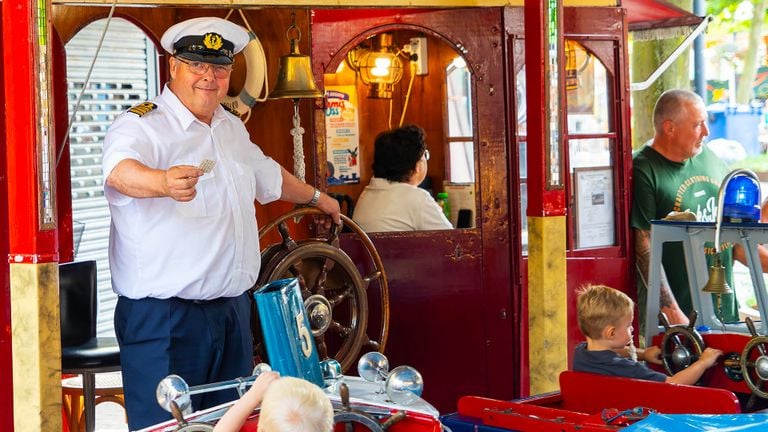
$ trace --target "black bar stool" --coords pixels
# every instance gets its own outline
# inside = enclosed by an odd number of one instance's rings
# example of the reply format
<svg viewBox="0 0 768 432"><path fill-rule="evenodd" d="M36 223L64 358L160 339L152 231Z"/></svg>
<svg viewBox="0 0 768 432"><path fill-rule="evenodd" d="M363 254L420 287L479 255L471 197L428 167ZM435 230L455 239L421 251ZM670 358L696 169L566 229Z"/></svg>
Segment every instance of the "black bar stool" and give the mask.
<svg viewBox="0 0 768 432"><path fill-rule="evenodd" d="M97 269L95 261L84 261L59 264L59 280L62 357L62 373L82 375L83 397L83 408L86 432L93 432L95 428L96 384L95 374L120 370L119 346L115 337L106 338L96 337L97 321ZM80 417L80 412L70 412L70 416Z"/></svg>

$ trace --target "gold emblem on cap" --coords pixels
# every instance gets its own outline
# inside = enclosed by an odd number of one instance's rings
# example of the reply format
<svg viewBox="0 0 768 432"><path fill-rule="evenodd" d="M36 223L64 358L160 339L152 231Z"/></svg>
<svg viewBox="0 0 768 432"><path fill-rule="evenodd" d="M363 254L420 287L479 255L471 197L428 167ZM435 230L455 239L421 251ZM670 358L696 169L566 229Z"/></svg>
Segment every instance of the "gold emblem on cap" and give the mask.
<svg viewBox="0 0 768 432"><path fill-rule="evenodd" d="M223 45L223 41L222 37L218 34L214 33L206 33L203 38L203 42L206 48L215 50L219 50Z"/></svg>

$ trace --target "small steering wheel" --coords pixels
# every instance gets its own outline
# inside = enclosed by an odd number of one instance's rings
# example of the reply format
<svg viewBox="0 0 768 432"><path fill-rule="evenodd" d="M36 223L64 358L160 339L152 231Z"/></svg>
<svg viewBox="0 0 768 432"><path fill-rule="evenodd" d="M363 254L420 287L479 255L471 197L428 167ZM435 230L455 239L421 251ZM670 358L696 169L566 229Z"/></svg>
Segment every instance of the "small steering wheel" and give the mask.
<svg viewBox="0 0 768 432"><path fill-rule="evenodd" d="M344 372L356 362L362 349L384 352L389 326L389 302L387 281L381 258L367 234L358 225L345 215L341 215L342 223L352 230L368 255L368 262L356 263L339 246L339 234L343 226L334 223L327 235L297 241L292 238L287 224L290 220L297 224L304 215L325 215L317 208L305 207L292 210L262 228L259 232L260 241L276 227L282 241L268 246L262 250L262 267L256 287L275 280L292 277L298 278L299 284L320 360L331 358L338 360ZM261 334L258 318L252 322L256 353L261 356L265 354L263 345L259 339ZM377 326L369 329L369 295L372 300L378 302ZM360 268L366 269L367 275L361 274Z"/></svg>
<svg viewBox="0 0 768 432"><path fill-rule="evenodd" d="M764 399L768 399L768 392L765 387L768 377L768 336L763 336L758 334L751 318L747 316L746 323L752 337L745 346L741 356L741 370L746 383L753 393L755 395Z"/></svg>
<svg viewBox="0 0 768 432"><path fill-rule="evenodd" d="M402 420L406 417L405 411L397 411L391 415L384 421L380 422L370 415L362 411L351 408L349 398L349 391L348 386L342 382L339 388L342 406L334 415L334 424L344 424L347 431L353 430L353 422L363 426L368 430L372 432L385 432L389 427Z"/></svg>
<svg viewBox="0 0 768 432"><path fill-rule="evenodd" d="M695 329L695 322L697 318L697 311L692 311L689 317L689 322L688 326L680 325L670 325L666 315L660 312L659 315L659 320L665 328L665 333L661 342L662 360L665 368L669 375L673 375L685 369L699 359L705 347L703 339L699 333Z"/></svg>

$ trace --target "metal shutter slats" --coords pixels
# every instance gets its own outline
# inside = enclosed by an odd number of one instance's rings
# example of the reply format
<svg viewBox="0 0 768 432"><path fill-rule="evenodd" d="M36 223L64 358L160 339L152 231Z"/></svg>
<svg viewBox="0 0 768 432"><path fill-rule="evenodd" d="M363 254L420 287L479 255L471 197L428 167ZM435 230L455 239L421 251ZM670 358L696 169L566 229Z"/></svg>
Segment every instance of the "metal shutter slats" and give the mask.
<svg viewBox="0 0 768 432"><path fill-rule="evenodd" d="M69 135L70 143L73 218L75 227L76 261L96 259L98 268L99 308L98 331L100 337L114 335L113 319L116 297L112 290L108 262L108 243L110 220L108 205L104 197L101 165L102 149L104 136L115 117L127 109L156 95L156 52L153 44L140 29L124 19L113 18L90 78L89 86L84 92ZM84 81L103 30L105 19L90 24L82 30L66 45L68 90L70 116L83 87ZM83 226L82 234L78 240L78 233Z"/></svg>

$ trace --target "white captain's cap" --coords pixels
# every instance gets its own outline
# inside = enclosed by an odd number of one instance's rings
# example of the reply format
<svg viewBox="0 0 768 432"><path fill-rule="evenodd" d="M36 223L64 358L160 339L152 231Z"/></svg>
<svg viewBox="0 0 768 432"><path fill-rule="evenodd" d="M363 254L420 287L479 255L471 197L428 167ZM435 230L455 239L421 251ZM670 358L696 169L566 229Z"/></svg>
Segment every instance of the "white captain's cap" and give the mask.
<svg viewBox="0 0 768 432"><path fill-rule="evenodd" d="M217 64L231 64L235 54L239 53L248 44L250 37L244 28L225 19L212 17L203 17L186 20L171 26L163 35L161 39L161 46L172 55L182 57L189 60Z"/></svg>

